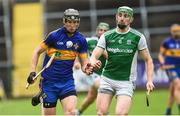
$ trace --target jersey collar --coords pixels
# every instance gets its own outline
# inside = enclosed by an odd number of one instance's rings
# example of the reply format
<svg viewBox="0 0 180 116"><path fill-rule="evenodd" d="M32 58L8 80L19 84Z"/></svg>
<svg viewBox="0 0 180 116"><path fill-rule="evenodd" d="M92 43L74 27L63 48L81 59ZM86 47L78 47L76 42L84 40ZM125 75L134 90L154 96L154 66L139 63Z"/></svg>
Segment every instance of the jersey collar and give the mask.
<svg viewBox="0 0 180 116"><path fill-rule="evenodd" d="M131 28L129 26L129 29L125 32L120 32L117 30L118 26L115 31L119 34L125 34L129 32Z"/></svg>

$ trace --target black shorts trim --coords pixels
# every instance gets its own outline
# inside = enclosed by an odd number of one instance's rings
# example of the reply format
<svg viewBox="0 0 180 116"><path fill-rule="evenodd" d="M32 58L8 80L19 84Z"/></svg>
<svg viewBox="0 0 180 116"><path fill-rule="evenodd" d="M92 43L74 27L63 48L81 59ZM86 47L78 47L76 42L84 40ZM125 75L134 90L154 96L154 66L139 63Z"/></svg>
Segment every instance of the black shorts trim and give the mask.
<svg viewBox="0 0 180 116"><path fill-rule="evenodd" d="M59 98L61 100L62 100L67 97L70 96L74 96L72 95L76 96L77 96L77 95L76 91L71 91L69 92L68 92Z"/></svg>
<svg viewBox="0 0 180 116"><path fill-rule="evenodd" d="M54 103L46 102L44 104L43 102L43 107L46 108L51 108L56 107L57 102Z"/></svg>

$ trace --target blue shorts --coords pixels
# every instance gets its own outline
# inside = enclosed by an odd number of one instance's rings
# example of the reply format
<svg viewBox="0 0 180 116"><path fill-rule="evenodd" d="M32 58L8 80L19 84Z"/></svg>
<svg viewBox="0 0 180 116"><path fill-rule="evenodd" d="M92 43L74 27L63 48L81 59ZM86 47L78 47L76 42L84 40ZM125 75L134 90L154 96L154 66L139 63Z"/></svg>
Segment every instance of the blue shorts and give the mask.
<svg viewBox="0 0 180 116"><path fill-rule="evenodd" d="M176 69L174 69L168 70L166 71L169 79L171 81L175 79L176 78L180 78L180 68Z"/></svg>
<svg viewBox="0 0 180 116"><path fill-rule="evenodd" d="M69 96L75 95L76 96L77 96L75 88L74 80L73 78L68 80L54 81L50 81L42 79L41 84L41 89L43 96L43 106L46 108L56 107L56 105L59 98L61 100Z"/></svg>

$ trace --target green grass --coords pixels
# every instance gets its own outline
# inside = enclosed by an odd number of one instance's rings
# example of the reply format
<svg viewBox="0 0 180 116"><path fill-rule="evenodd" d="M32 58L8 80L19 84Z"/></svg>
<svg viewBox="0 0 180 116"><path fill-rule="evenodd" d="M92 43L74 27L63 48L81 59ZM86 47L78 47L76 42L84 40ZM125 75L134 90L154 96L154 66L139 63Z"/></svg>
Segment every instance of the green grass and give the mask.
<svg viewBox="0 0 180 116"><path fill-rule="evenodd" d="M133 115L155 115L153 114L160 115L164 115L167 102L168 92L167 90L154 90L156 91L152 92L149 98L150 102L150 107L146 107L145 94L145 92L143 91L135 91L135 94L133 98L133 101L130 113L128 114ZM31 99L11 99L13 100L0 101L0 115L39 115L41 114L40 110L40 106L36 106L36 107L31 106ZM96 114L96 110L95 103L94 103L82 114ZM109 111L111 113L109 114L114 114L115 104L115 100L114 98ZM85 94L81 94L79 95L78 96L78 107L85 96ZM63 115L62 110L59 102L57 105L57 114L61 115L62 113ZM178 114L178 111L176 106L174 103L173 110L173 114Z"/></svg>

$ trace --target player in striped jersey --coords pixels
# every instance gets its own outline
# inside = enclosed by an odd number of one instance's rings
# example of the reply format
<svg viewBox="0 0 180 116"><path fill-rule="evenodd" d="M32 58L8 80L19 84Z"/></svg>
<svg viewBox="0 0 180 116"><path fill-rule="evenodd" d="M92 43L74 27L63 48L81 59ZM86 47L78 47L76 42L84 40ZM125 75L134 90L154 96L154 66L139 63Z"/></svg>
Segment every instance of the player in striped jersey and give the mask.
<svg viewBox="0 0 180 116"><path fill-rule="evenodd" d="M45 51L45 56L43 64L43 66L45 66L50 58L54 53L59 53L55 57L52 63L48 68L43 71L41 75L42 77L40 84L43 102L42 113L44 115L55 115L56 113L56 106L58 99L61 102L64 114L67 115L75 115L76 106L77 102L76 92L75 88L72 68L76 57L79 57L81 62L82 68L82 70L89 74L88 69L85 70L85 67L89 61L88 59L87 48L87 43L85 37L79 32L77 30L79 26L80 22L79 12L77 10L73 9L67 9L66 11L65 9L63 20L64 26L50 33L47 37L34 51L32 59L31 72L27 80L28 83L30 84L34 83L33 77L36 75L36 68L40 54L44 53Z"/></svg>
<svg viewBox="0 0 180 116"><path fill-rule="evenodd" d="M179 68L180 64L180 25L178 24L173 24L170 29L171 34L172 36L165 39L161 45L160 50L159 56L159 60L163 69L163 66L173 66L173 67L166 70L170 82L169 91L170 94L169 95L167 107L166 111L166 115L171 115L171 108L173 104L173 103L175 100L178 106L179 114L180 112L180 66Z"/></svg>
<svg viewBox="0 0 180 116"><path fill-rule="evenodd" d="M133 92L135 88L135 81L137 77L137 56L139 52L140 54L144 60L146 65L147 79L146 87L148 91L153 90L154 86L152 77L153 75L153 64L152 59L149 52L144 35L139 32L136 30L131 28L130 25L132 23L133 19L133 9L129 7L125 6L123 6L118 8L116 15L116 19L117 27L104 33L100 38L98 42L97 46L94 50L91 56L91 64L94 65L96 64L98 58L101 56L105 49L107 50L108 56L105 66L103 70L100 85L98 92L97 101L96 106L97 104L97 114L100 115L107 115L108 109L111 103L113 96L115 95L117 99L116 104L115 114L118 115L127 115L129 111L133 94Z"/></svg>

